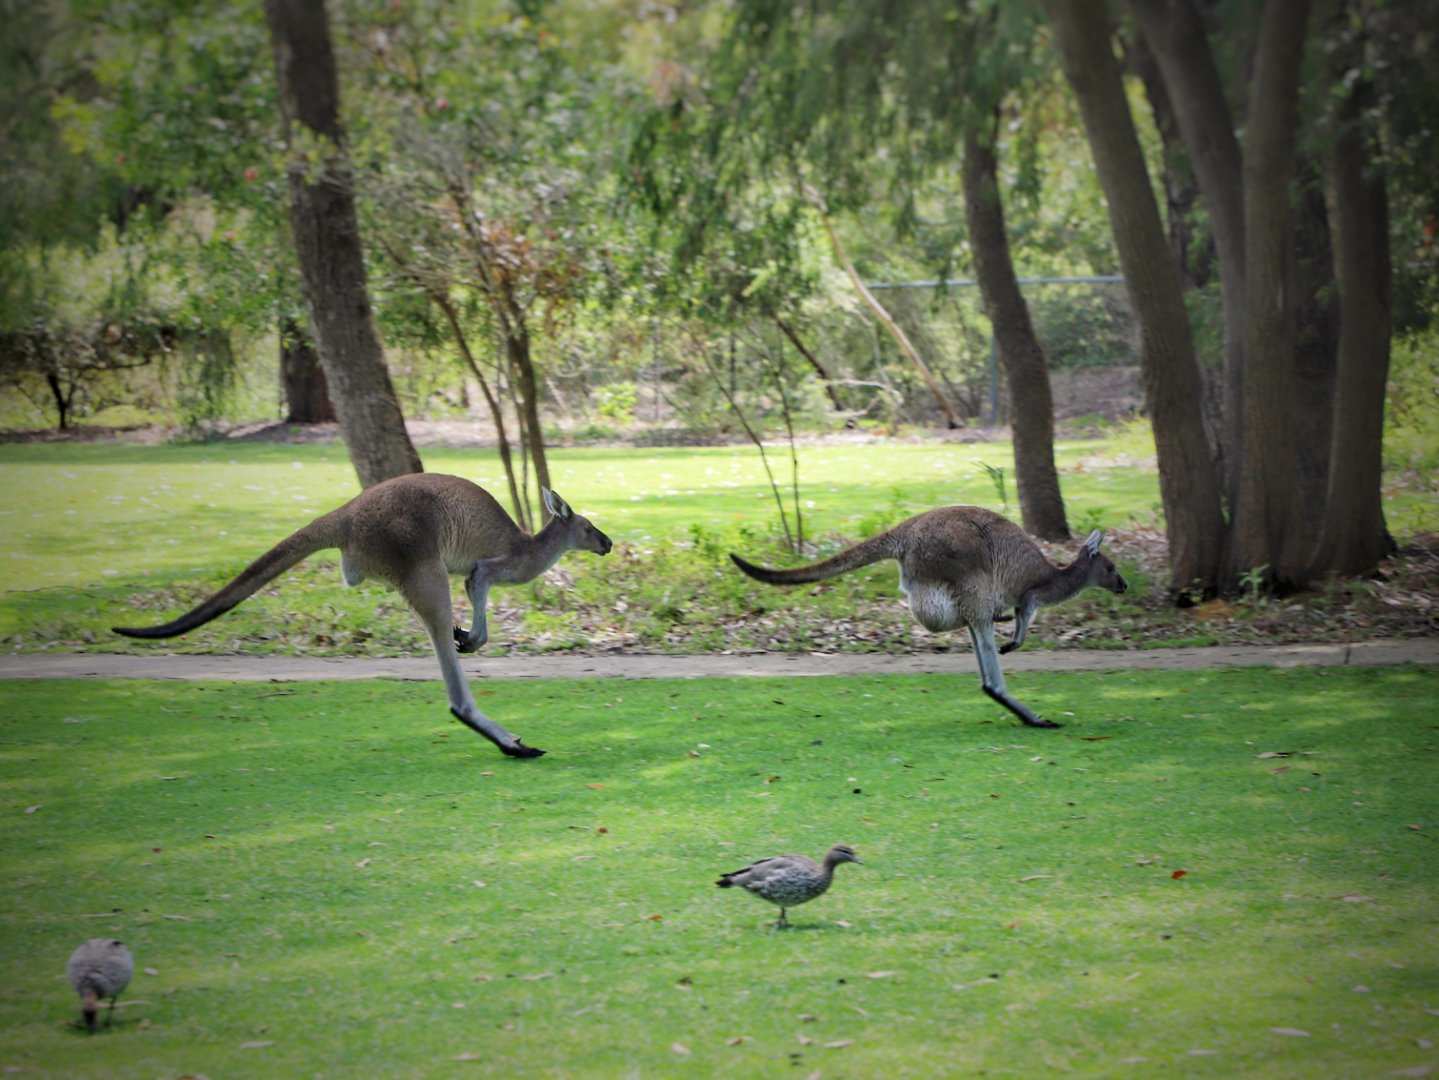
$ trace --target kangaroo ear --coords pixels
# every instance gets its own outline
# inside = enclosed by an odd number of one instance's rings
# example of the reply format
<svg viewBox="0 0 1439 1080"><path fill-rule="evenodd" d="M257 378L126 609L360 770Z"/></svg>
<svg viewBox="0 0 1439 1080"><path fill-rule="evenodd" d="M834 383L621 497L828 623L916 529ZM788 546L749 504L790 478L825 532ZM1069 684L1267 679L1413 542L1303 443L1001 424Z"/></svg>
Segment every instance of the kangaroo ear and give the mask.
<svg viewBox="0 0 1439 1080"><path fill-rule="evenodd" d="M542 487L541 492L542 499L546 508L551 515L561 520L566 520L572 516L573 512L569 505L557 493L550 489Z"/></svg>
<svg viewBox="0 0 1439 1080"><path fill-rule="evenodd" d="M1104 536L1102 530L1096 529L1090 533L1084 542L1083 547L1091 556L1098 554L1099 549Z"/></svg>

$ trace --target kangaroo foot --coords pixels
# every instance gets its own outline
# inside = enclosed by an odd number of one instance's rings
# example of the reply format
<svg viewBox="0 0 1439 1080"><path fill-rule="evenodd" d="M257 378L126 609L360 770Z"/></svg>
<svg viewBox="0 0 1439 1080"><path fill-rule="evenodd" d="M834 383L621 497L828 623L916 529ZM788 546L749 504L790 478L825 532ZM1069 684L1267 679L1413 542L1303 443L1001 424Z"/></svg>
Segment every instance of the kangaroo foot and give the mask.
<svg viewBox="0 0 1439 1080"><path fill-rule="evenodd" d="M1012 641L1006 643L999 648L998 651L1002 656L1009 653L1020 647L1018 643Z"/></svg>
<svg viewBox="0 0 1439 1080"><path fill-rule="evenodd" d="M1021 717L1022 722L1027 726L1050 729L1057 729L1064 726L1058 723L1035 716L1032 714L1028 717Z"/></svg>
<svg viewBox="0 0 1439 1080"><path fill-rule="evenodd" d="M463 654L474 653L482 643L471 638L470 633L462 627L456 626L454 630L454 637L457 651Z"/></svg>
<svg viewBox="0 0 1439 1080"><path fill-rule="evenodd" d="M468 718L452 706L450 712L461 722L496 745L504 755L519 758L535 758L545 755L545 750L525 745L519 737L511 736L503 740L495 734Z"/></svg>

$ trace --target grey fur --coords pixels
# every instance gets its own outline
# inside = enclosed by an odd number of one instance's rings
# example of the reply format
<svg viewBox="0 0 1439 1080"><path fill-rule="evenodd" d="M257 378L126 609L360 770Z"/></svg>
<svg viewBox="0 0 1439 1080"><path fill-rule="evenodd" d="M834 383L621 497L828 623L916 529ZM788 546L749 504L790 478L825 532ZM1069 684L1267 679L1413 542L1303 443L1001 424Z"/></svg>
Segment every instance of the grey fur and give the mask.
<svg viewBox="0 0 1439 1080"><path fill-rule="evenodd" d="M1074 561L1062 567L1053 566L1021 527L991 511L979 507L955 506L931 510L819 563L789 570L773 570L756 566L734 554L730 556L741 571L758 580L779 586L823 580L889 557L900 562L900 587L917 622L934 632L966 626L970 633L985 693L1032 727L1058 727L1053 722L1042 720L1007 693L999 656L1022 646L1037 608L1062 601L1091 585L1122 594L1128 586L1111 561L1098 550L1104 534L1096 529L1083 543ZM1012 640L996 649L993 624L1012 608L1016 623Z"/></svg>
<svg viewBox="0 0 1439 1080"><path fill-rule="evenodd" d="M805 903L823 894L830 887L835 866L843 862L862 863L848 845L838 844L831 848L821 864L803 855L783 855L759 860L742 869L722 875L715 884L721 888L740 887L752 895L778 906L781 910L776 927L788 927L786 908Z"/></svg>
<svg viewBox="0 0 1439 1080"><path fill-rule="evenodd" d="M486 602L491 585L524 583L543 573L570 549L606 554L613 548L610 539L551 490L541 492L552 519L536 534L525 534L492 495L467 479L437 474L408 474L374 485L340 508L309 523L265 553L225 587L185 615L158 627L114 628L116 633L137 638L166 638L182 634L223 614L318 549L340 548L343 581L354 587L367 578L379 579L400 591L424 624L438 659L453 715L511 756L532 757L542 754L481 712L473 700L455 651L473 652L487 641ZM462 575L474 610L474 624L468 632L453 626L450 574Z"/></svg>
<svg viewBox="0 0 1439 1080"><path fill-rule="evenodd" d="M107 1025L111 1021L118 996L128 985L133 977L134 965L130 952L119 939L93 938L83 943L74 950L67 963L67 977L81 999L83 1019L88 1030L95 1031L99 999L110 998L110 1007L107 1013Z"/></svg>

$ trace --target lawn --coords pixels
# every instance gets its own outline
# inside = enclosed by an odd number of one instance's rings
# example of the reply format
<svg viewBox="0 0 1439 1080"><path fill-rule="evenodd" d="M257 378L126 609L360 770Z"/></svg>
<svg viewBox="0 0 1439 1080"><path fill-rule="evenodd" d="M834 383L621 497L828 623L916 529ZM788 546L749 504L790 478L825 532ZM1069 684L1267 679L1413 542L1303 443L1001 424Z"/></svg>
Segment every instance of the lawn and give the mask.
<svg viewBox="0 0 1439 1080"><path fill-rule="evenodd" d="M207 596L284 535L356 493L355 476L340 446L241 443L158 446L48 444L0 445L0 641L15 650L153 650L109 634L109 626L162 622ZM608 560L572 554L544 582L494 593L490 652L598 647L700 652L723 648L816 650L928 647L931 641L898 605L894 566L887 563L813 589L782 591L748 583L732 570L726 552L739 548L762 560L775 560L776 511L757 456L750 447L656 449L580 448L555 450L552 469L559 491L621 544ZM1062 629L1089 645L1198 644L1228 639L1167 606L1162 567L1142 563L1143 545L1159 535L1157 484L1148 429L1133 426L1102 440L1060 443L1057 457L1070 520L1075 530L1117 529L1111 547L1133 589L1123 597L1091 594L1045 617L1071 620L1035 635L1033 648L1052 645ZM891 443L803 446L801 462L807 533L828 545L870 534L925 508L965 502L1006 509L982 464L1010 468L1009 444ZM408 608L380 586L342 587L337 553L323 551L221 620L164 646L170 650L394 654L425 650L428 644ZM1349 631L1351 623L1331 608L1241 626L1240 640L1275 640L1288 632L1309 640ZM426 467L468 476L503 492L493 452L428 449ZM1439 521L1432 494L1401 487L1388 503L1390 526L1402 537ZM1375 601L1360 626L1414 608Z"/></svg>
<svg viewBox="0 0 1439 1080"><path fill-rule="evenodd" d="M1024 675L1016 690L1042 712L1069 720L1060 732L1026 731L977 694L967 665L957 677L480 684L481 706L551 754L540 761L508 761L445 716L437 685L379 682L331 684L11 683L0 686L0 783L10 824L0 835L0 1066L65 1077L581 1075L892 1076L995 1075L1377 1076L1439 1063L1439 788L1439 671L1412 669ZM854 844L866 865L841 867L829 894L791 913L793 931L771 931L772 908L710 884L718 873L781 850L819 854L834 841ZM91 1038L69 1026L78 1013L62 974L69 949L97 934L128 941L141 967L114 1029Z"/></svg>

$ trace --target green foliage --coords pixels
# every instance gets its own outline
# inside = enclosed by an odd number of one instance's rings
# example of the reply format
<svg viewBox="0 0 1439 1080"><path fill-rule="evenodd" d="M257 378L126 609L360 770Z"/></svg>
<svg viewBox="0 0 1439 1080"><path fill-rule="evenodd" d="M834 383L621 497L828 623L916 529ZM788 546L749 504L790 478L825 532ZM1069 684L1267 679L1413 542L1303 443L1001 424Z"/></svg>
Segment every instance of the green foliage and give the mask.
<svg viewBox="0 0 1439 1080"><path fill-rule="evenodd" d="M1436 931L1432 776L1420 768L1439 690L1433 671L1326 669L1027 675L1012 682L1029 703L1069 725L1059 732L1030 733L953 676L679 681L483 681L483 708L552 753L541 762L509 762L450 718L437 683L12 682L2 687L7 752L0 767L14 817L0 837L0 1053L10 1065L66 1075L151 1075L158 1070L231 1076L502 1074L595 1076L745 1073L1110 1075L1138 1056L1191 1076L1387 1075L1428 1060L1413 1045L1433 1001L1433 975L1423 964ZM772 932L773 908L712 884L717 874L779 851L819 854L835 841L854 844L865 865L842 867L828 894L791 912L792 932ZM114 934L135 952L137 971L112 1028L90 1038L74 1030L78 1002L61 977L67 953L86 936Z"/></svg>
<svg viewBox="0 0 1439 1080"><path fill-rule="evenodd" d="M596 410L602 417L624 424L633 421L637 400L637 392L635 384L630 380L601 386L596 388L594 396Z"/></svg>
<svg viewBox="0 0 1439 1080"><path fill-rule="evenodd" d="M1412 470L1417 474L1432 479L1439 470L1439 328L1432 327L1395 338L1392 348L1386 411L1386 425L1384 447L1386 468Z"/></svg>

